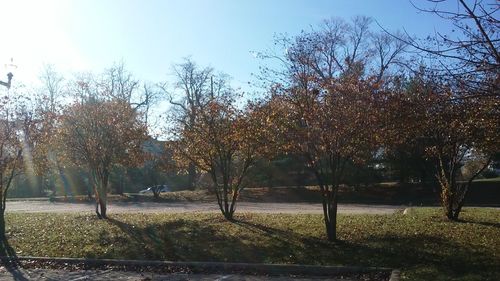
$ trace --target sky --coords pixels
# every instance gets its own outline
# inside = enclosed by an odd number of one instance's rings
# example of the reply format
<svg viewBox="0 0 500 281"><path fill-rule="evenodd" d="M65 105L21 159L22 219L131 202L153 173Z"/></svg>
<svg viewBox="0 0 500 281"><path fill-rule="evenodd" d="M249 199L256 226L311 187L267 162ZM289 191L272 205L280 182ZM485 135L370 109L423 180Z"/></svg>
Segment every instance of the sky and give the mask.
<svg viewBox="0 0 500 281"><path fill-rule="evenodd" d="M1 13L0 20L1 33L0 46L0 80L9 70L15 74L14 79L28 85L36 80L44 64L50 64L67 76L79 72L92 71L98 73L115 62L123 61L128 69L140 80L156 83L172 79L171 64L182 62L183 58L190 57L201 66L210 66L233 77L233 86L244 87L253 79L251 73L255 73L263 62L252 54L272 48L274 34L285 33L293 35L317 25L324 19L339 17L347 20L357 15L370 16L385 28L392 31L405 29L409 34L423 37L446 26L437 17L417 11L408 0L316 0L211 0L40 0L0 0ZM456 7L456 1L450 1L444 5ZM9 67L11 57L16 68ZM417 4L423 0L414 0ZM373 29L379 28L374 24Z"/></svg>

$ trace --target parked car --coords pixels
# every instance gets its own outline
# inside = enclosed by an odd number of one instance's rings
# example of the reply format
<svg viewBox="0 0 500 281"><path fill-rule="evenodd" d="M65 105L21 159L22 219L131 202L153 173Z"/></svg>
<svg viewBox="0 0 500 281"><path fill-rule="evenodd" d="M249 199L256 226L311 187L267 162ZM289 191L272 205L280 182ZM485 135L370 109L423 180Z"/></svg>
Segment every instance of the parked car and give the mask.
<svg viewBox="0 0 500 281"><path fill-rule="evenodd" d="M171 191L169 187L166 185L154 185L156 186L152 186L138 192L141 194L145 194L154 193L154 191L157 191L158 193L169 192Z"/></svg>

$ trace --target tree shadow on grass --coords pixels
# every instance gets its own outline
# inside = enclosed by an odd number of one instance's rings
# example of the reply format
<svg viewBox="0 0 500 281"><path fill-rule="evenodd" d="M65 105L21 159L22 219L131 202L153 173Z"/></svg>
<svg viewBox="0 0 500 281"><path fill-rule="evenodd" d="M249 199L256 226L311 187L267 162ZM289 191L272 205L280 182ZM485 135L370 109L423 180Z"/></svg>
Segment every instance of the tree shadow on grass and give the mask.
<svg viewBox="0 0 500 281"><path fill-rule="evenodd" d="M325 251L325 248L335 252L346 244L341 241L333 243L325 239L298 233L292 230L279 229L268 225L261 224L243 219L235 221L235 224L244 229L248 236L264 237L262 244L256 241L255 249L259 249L262 256L260 262L295 264L328 265L335 264L344 264L332 259L331 251ZM265 242L266 248L262 246Z"/></svg>
<svg viewBox="0 0 500 281"><path fill-rule="evenodd" d="M113 255L124 258L137 259L148 259L180 261L239 261L256 260L258 255L255 250L252 244L246 244L241 241L239 237L220 230L212 223L207 222L203 220L185 220L181 219L173 221L166 221L161 223L149 224L145 227L139 227L120 220L115 218L110 218L108 221L119 228L123 232L124 236L116 237L111 242L114 246L114 251ZM220 224L232 224L229 222L221 221Z"/></svg>
<svg viewBox="0 0 500 281"><path fill-rule="evenodd" d="M381 234L354 239L344 238L340 229L341 241L330 242L320 237L298 232L292 229L279 228L244 218L232 222L211 217L195 219L180 219L160 222L139 227L116 218L110 218L108 222L118 227L122 232L119 236L105 237L113 246L112 257L117 258L183 261L202 261L303 264L324 265L344 265L397 268L404 270L412 270L414 278L418 280L436 280L436 274L444 279L454 277L471 276L470 280L494 280L499 271L494 265L499 261L497 257L489 255L485 250L473 251L472 247L465 247L458 242L448 238L424 234L403 234L399 235Z"/></svg>
<svg viewBox="0 0 500 281"><path fill-rule="evenodd" d="M465 219L463 220L459 220L459 222L464 223L468 223L485 226L489 227L500 228L500 223L493 222L481 221L476 220L472 219Z"/></svg>
<svg viewBox="0 0 500 281"><path fill-rule="evenodd" d="M0 240L0 256L2 257L1 261L6 270L11 274L14 280L22 281L26 281L28 280L20 269L21 265L17 259L17 255L14 249L10 245L6 237Z"/></svg>
<svg viewBox="0 0 500 281"><path fill-rule="evenodd" d="M244 220L235 222L255 233L262 233L275 239L274 247L281 247L281 250L275 248L269 252L282 253L288 247L290 253L295 255L291 263L321 264L325 265L334 264L358 266L383 267L417 270L414 277L420 280L440 280L436 275L440 274L440 278L470 276L472 280L496 280L500 272L496 265L499 261L494 257L480 251L475 251L451 239L424 234L405 236L375 235L363 240L352 241L348 240L339 240L335 242L329 242L325 239L299 234L295 232L279 229L273 227Z"/></svg>
<svg viewBox="0 0 500 281"><path fill-rule="evenodd" d="M421 234L417 235L402 237L386 236L376 236L353 246L358 249L359 255L351 255L351 261L355 258L364 265L379 266L404 269L418 269L414 278L418 278L418 280L436 280L458 278L465 276L470 276L470 280L497 280L499 271L495 265L499 262L495 257L467 248L451 239ZM349 260L348 255L344 259Z"/></svg>
<svg viewBox="0 0 500 281"><path fill-rule="evenodd" d="M264 234L268 237L272 237L276 241L283 243L285 247L290 246L294 246L302 244L315 244L321 247L327 247L336 246L333 244L343 244L343 241L338 241L334 243L330 242L325 239L320 238L316 237L303 235L295 232L291 230L285 230L249 221L244 219L240 219L235 221L234 223L247 230L253 233L258 234Z"/></svg>

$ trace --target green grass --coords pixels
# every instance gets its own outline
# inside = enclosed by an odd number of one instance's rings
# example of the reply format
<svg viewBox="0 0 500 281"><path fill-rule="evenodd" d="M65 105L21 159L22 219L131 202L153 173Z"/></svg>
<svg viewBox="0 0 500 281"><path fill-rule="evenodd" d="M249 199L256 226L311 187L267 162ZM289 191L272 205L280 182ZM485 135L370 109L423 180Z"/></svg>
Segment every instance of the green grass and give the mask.
<svg viewBox="0 0 500 281"><path fill-rule="evenodd" d="M72 214L7 214L8 247L19 256L41 256L196 261L260 262L269 263L297 263L304 264L376 266L402 269L404 280L500 280L500 210L488 209L465 209L462 217L465 222L454 223L443 220L439 208L416 209L405 215L360 215L340 216L338 229L340 242L330 243L325 240L321 215L239 214L235 223L227 222L219 214L110 214L110 220L97 220L94 215Z"/></svg>

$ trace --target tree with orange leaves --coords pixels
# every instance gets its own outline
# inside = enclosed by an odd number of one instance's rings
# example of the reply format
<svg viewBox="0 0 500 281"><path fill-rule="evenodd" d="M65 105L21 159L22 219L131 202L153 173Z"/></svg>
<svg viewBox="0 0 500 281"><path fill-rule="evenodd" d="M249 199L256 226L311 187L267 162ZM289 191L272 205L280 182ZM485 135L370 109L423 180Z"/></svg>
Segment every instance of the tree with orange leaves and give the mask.
<svg viewBox="0 0 500 281"><path fill-rule="evenodd" d="M58 140L61 151L60 155L64 155L72 161L87 168L90 174L96 202L96 213L99 218L107 218L107 204L108 182L111 169L115 164L123 164L128 165L141 160L143 152L142 147L147 135L147 129L136 112L127 101L114 98L106 99L102 98L90 97L88 99L77 101L65 108L61 118L58 134Z"/></svg>
<svg viewBox="0 0 500 281"><path fill-rule="evenodd" d="M451 220L457 220L466 201L473 180L477 178L498 154L500 150L500 143L497 136L500 131L498 115L500 115L498 98L494 96L477 95L473 93L469 94L467 98L456 98L463 97L463 88L457 94L453 87L448 86L434 75L427 75L423 73L405 82L400 89L392 92L385 101L384 108L386 118L383 125L385 133L385 146L389 148L416 140L423 146L427 158L435 167L435 177L439 185L441 202L445 216Z"/></svg>
<svg viewBox="0 0 500 281"><path fill-rule="evenodd" d="M380 35L372 33L369 29L370 19L365 17L355 17L352 23L336 20L327 21L317 30L302 33L293 39L285 38L278 41L286 50L284 58L278 58L284 65L284 70L272 71L266 68L266 74L278 74L272 86L272 95L267 102L269 127L275 134L269 143L275 143L279 151L299 154L306 160L306 164L314 173L321 192L325 226L328 240L333 241L337 239L336 223L339 186L344 180L346 166L350 163L362 163L368 159L377 147L378 137L378 112L376 104L392 66L399 60L405 44Z"/></svg>
<svg viewBox="0 0 500 281"><path fill-rule="evenodd" d="M33 109L29 107L30 101L21 91L16 91L15 88L0 96L0 239L5 239L5 220L6 200L8 196L8 192L16 176L23 172L25 164L30 161L33 152L30 148L32 147L31 143L40 136L37 127L40 120L34 117Z"/></svg>
<svg viewBox="0 0 500 281"><path fill-rule="evenodd" d="M176 127L175 138L171 143L174 147L174 155L178 163L184 163L187 168L192 162L201 170L209 174L211 178L213 190L216 196L219 208L226 219L233 220L238 198L244 186L243 181L247 173L254 163L257 156L264 152L265 147L261 142L264 138L259 137L261 126L258 122L261 118L256 118L256 114L250 107L244 110L237 107L234 96L226 95L214 97L203 106L197 109L198 113L195 121L187 126L180 124Z"/></svg>

